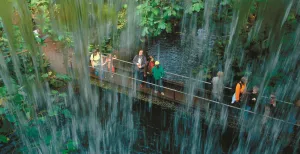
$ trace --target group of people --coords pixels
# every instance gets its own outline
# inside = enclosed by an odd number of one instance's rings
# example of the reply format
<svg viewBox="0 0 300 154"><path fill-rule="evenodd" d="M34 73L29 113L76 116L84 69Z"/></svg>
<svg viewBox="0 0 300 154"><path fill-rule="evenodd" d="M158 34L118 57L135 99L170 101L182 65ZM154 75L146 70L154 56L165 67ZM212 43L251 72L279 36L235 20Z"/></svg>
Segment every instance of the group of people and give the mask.
<svg viewBox="0 0 300 154"><path fill-rule="evenodd" d="M239 81L234 84L232 88L233 94L231 102L232 105L240 108L242 105L241 101L242 102L246 102L245 105L245 109L253 112L258 98L259 90L258 86L253 86L251 91L247 91L247 84L248 80L247 77L242 77ZM224 88L223 79L223 72L218 72L216 77L212 77L212 86L213 84L212 91L212 99L216 101L221 101L223 98L223 92ZM274 94L271 94L268 108L270 108L273 112L276 105L276 98Z"/></svg>
<svg viewBox="0 0 300 154"><path fill-rule="evenodd" d="M238 82L233 85L232 90L233 88L232 94L233 94L231 102L231 105L236 106L234 107L242 108L243 105L245 105L245 110L251 111L253 112L255 111L263 114L267 116L282 116L285 118L288 116L293 119L294 117L294 122L298 120L299 125L300 123L300 100L299 98L295 100L294 106L292 106L292 113L284 114L281 112L288 112L291 110L283 111L278 111L276 108L277 108L276 96L273 92L270 96L269 99L262 99L262 103L258 104L257 104L259 92L259 87L257 86L253 86L251 91L247 91L247 84L248 80L247 77L242 77ZM223 99L223 92L224 88L223 81L223 72L218 72L216 77L212 77L212 99L216 101L222 101ZM244 115L246 115L246 119L248 117L248 113ZM255 108L259 108L256 111ZM283 110L285 109L281 109L279 110Z"/></svg>
<svg viewBox="0 0 300 154"><path fill-rule="evenodd" d="M153 56L146 57L143 50L139 50L139 54L135 56L133 60L134 72L134 77L136 79L136 83L141 89L144 85L147 88L154 88L154 93L160 92L161 95L164 95L163 88L163 81L162 79L165 74L164 70L159 61L155 61ZM259 89L258 86L253 86L251 91L247 91L247 84L248 80L247 77L241 77L240 81L236 82L232 88L233 94L231 102L232 105L241 108L244 104L246 110L250 111L254 111L256 106L259 93ZM101 68L104 70L111 72L111 76L112 78L115 71L115 67L113 65L113 61L117 57L110 54L106 57L102 57L98 49L96 49L90 57L90 63L92 68L94 69L97 76L100 75L101 78L104 78L104 73L99 74ZM212 99L216 101L223 101L224 82L223 79L224 73L219 71L217 74L217 76L212 78ZM270 116L274 116L276 107L276 96L272 93L270 97L263 107L264 111L261 111L266 115ZM143 82L146 80L148 82Z"/></svg>
<svg viewBox="0 0 300 154"><path fill-rule="evenodd" d="M144 85L142 82L145 78L148 83L146 85L147 88L151 88L154 87L154 92L156 93L160 92L161 95L164 95L163 88L162 89L163 84L162 79L165 73L163 68L160 64L159 61L154 61L154 60L153 56L149 56L147 60L146 56L144 54L143 50L140 50L138 54L134 57L133 61L134 67L134 78L137 79L137 84L140 88ZM112 56L112 54L108 54L107 57L103 57L100 53L99 49L95 49L93 53L89 58L90 62L90 64L95 73L95 75L100 76L101 79L105 78L104 77L104 71L112 72L110 77L112 77L115 72L115 68L113 65L113 60L116 59L116 55ZM100 69L103 69L102 73L100 75Z"/></svg>
<svg viewBox="0 0 300 154"><path fill-rule="evenodd" d="M165 74L163 67L161 66L159 61L155 61L153 57L154 56L149 56L148 59L146 57L143 50L140 50L138 54L138 55L135 56L133 60L134 70L134 77L139 80L137 80L137 86L138 84L141 89L143 87L142 80L143 82L145 78L146 79L148 83L146 85L147 88L151 88L154 84L154 91L155 93L160 92L162 96L163 94L164 96L163 87L162 89L163 84L162 79Z"/></svg>
<svg viewBox="0 0 300 154"><path fill-rule="evenodd" d="M92 68L95 72L95 75L99 76L100 70L101 68L106 71L112 72L111 77L113 77L113 73L115 72L115 67L113 65L113 60L117 58L115 55L113 57L112 54L109 54L105 57L103 57L100 53L99 49L96 49L91 55L89 59L90 59L90 63ZM101 72L100 78L103 79L105 77L103 72L102 74Z"/></svg>

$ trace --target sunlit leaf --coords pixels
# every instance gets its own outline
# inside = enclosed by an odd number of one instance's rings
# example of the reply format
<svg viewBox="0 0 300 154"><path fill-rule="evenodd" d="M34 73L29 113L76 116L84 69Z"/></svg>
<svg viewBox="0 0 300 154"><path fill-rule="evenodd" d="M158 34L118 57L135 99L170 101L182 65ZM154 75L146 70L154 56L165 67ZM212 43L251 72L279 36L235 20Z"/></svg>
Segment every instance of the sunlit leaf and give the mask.
<svg viewBox="0 0 300 154"><path fill-rule="evenodd" d="M201 2L199 3L197 3L193 4L192 9L193 7L193 11L199 12L200 10L204 8L203 3Z"/></svg>
<svg viewBox="0 0 300 154"><path fill-rule="evenodd" d="M163 29L167 28L166 27L166 23L163 21L161 21L158 26L158 28Z"/></svg>
<svg viewBox="0 0 300 154"><path fill-rule="evenodd" d="M152 11L154 15L158 15L160 11L158 8L153 9Z"/></svg>
<svg viewBox="0 0 300 154"><path fill-rule="evenodd" d="M57 94L59 92L55 90L51 90L52 95L53 94Z"/></svg>
<svg viewBox="0 0 300 154"><path fill-rule="evenodd" d="M62 93L58 95L61 97L66 97L68 95L66 93Z"/></svg>
<svg viewBox="0 0 300 154"><path fill-rule="evenodd" d="M48 73L46 73L42 75L42 78L47 78L49 76Z"/></svg>
<svg viewBox="0 0 300 154"><path fill-rule="evenodd" d="M5 137L7 136L1 135L0 136L0 143L8 143L9 139L10 138Z"/></svg>

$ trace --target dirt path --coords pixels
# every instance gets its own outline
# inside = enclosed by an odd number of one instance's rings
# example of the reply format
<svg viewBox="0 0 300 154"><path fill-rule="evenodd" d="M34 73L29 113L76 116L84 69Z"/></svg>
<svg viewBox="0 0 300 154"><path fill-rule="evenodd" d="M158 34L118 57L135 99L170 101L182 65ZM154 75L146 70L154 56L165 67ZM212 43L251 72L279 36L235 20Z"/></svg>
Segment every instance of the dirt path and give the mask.
<svg viewBox="0 0 300 154"><path fill-rule="evenodd" d="M45 41L45 46L42 47L43 52L44 52L47 59L49 60L50 66L51 69L58 73L66 74L67 73L67 69L65 64L64 63L64 58L67 58L65 57L64 56L64 52L66 52L61 49L62 48L60 44L57 42L55 42L49 38L48 37ZM66 49L69 55L72 54L72 50L70 49Z"/></svg>

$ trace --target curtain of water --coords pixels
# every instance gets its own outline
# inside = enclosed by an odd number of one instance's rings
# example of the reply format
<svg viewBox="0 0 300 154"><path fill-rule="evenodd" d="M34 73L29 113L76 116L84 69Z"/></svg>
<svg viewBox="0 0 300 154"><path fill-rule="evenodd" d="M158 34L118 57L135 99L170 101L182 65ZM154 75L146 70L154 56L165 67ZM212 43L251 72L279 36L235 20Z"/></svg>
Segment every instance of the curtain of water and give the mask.
<svg viewBox="0 0 300 154"><path fill-rule="evenodd" d="M72 33L74 40L75 63L73 72L69 74L75 79L68 84L68 95L61 103L71 110L73 115L71 119L64 119L58 115L50 117L43 123L32 124L22 112L16 112L18 123L16 128L22 144L27 148L27 153L60 153L63 145L72 140L82 153L135 153L137 138L142 138L145 144L141 146L148 147L146 132L133 120L136 115L132 108L136 91L136 86L126 97L115 92L97 89L91 86L87 59L88 45L92 42L101 43L105 38L109 37L115 27L115 21L106 15L110 13L100 12L106 2L114 11L125 3L128 3L128 27L121 33L120 40L121 46L128 49L123 55L128 55L132 45L138 41L137 37L140 33L136 30L138 18L135 14L136 1L110 1L52 0L51 5L57 4L63 9L62 18L57 19L53 18L53 26L58 31L66 30ZM206 114L202 116L199 107L189 116L179 111L175 112L171 128L159 134L160 138L155 144L155 152L159 153L166 149L182 153L222 153L222 145L220 141L227 128L228 107L219 107L221 111L219 120L216 112L209 111L207 103L203 101L201 105L206 106ZM252 66L253 75L263 75L260 88L264 92L266 85L269 81L269 77L273 70L282 65L293 67L288 70L293 70L299 61L300 35L300 27L298 26L290 56L283 60L281 58L283 47L283 26L295 1L287 1L280 0L263 2L258 8L258 18L249 36L248 42L264 30L268 38L269 50L275 51L265 59L264 65ZM36 55L41 52L35 43L31 32L32 24L28 8L24 1L19 0L16 4L5 1L1 5L1 15L10 45L10 52L13 60L14 70L18 80L18 85L25 86L26 100L35 106L37 111L42 108L49 113L55 111L57 107L53 105L55 101L48 84L39 80L29 84L20 72L20 63L16 52L11 19L12 6L15 5L21 17L20 26L22 36L34 62L37 80L39 75L37 68ZM231 145L230 150L234 153L279 153L291 138L288 134L282 139L281 135L286 133L289 127L277 120L267 120L260 115L254 115L245 120L245 111L239 112L239 131L237 136L232 136L231 139L238 138L238 142ZM208 45L215 31L212 19L213 14L217 9L215 5L221 1L219 0L205 1L203 29L207 36L199 41L196 37L198 14L188 15L184 13L182 21L182 32L186 35L182 38L182 42L189 42L190 47L188 53L195 54L203 60L201 63L209 65L211 60L215 60ZM232 73L231 67L234 55L241 55L239 66L244 65L243 56L244 50L239 47L239 34L247 18L253 0L235 1L234 13L230 28L225 30L229 32L229 38L223 61L226 80L232 80ZM295 81L285 85L279 84L274 91L282 98L289 96L294 98L299 92L299 70L294 77L288 78ZM1 52L0 57L0 75L12 95L14 93L10 75ZM196 84L189 80L186 84L186 92L192 95L196 93L195 88L204 87L203 83ZM186 97L188 104L185 111L189 112L194 100L194 97ZM200 79L207 73L201 70L196 77ZM14 111L16 107L7 102L10 112ZM76 83L80 92L75 93L72 86ZM28 125L35 125L34 130L26 130ZM126 87L127 82L126 78L121 78L122 82ZM160 119L166 123L166 114ZM50 144L44 141L51 137ZM190 6L191 2L185 2L185 6ZM297 144L300 139L298 133ZM38 138L34 142L34 136ZM34 117L38 116L36 111ZM143 135L139 136L141 130Z"/></svg>

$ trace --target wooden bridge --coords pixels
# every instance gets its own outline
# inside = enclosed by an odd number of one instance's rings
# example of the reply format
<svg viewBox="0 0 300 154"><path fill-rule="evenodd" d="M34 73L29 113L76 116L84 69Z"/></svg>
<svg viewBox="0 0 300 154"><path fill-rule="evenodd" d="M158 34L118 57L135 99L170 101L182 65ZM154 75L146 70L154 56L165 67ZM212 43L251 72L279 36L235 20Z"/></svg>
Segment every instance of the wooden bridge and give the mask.
<svg viewBox="0 0 300 154"><path fill-rule="evenodd" d="M115 73L105 70L101 70L100 73L104 73L105 79L99 79L101 78L93 73L92 68L90 75L93 83L101 87L101 83L107 83L112 84L118 87L126 88L128 91L141 93L143 96L145 101L156 101L156 103L162 106L169 106L169 108L174 108L177 106L189 106L192 108L199 108L203 111L207 112L210 105L219 106L219 112L221 112L221 108L226 108L229 112L229 118L233 119L231 123L233 125L237 125L238 114L233 114L239 112L247 112L250 114L261 114L261 116L270 119L283 122L289 125L294 125L298 127L299 125L285 121L285 120L265 115L262 113L255 113L251 111L247 111L242 108L237 107L230 104L232 95L231 88L225 86L224 93L224 102L218 102L210 99L211 97L211 90L207 90L212 88L211 83L180 75L169 72L166 72L166 75L170 76L174 76L182 78L186 82L182 82L172 81L167 79L163 79L163 86L161 86L165 94L164 96L159 93L154 93L153 88L146 88L146 84L154 86L159 86L148 82L139 80L133 77L133 64L130 62L118 59L113 59L114 66L116 69ZM277 107L283 110L293 107L291 103L283 101L277 100L280 103ZM200 84L202 88L187 89L185 85L196 85ZM137 81L142 82L144 85L141 89L136 83ZM268 99L267 97L263 96L262 99ZM113 75L113 78L110 76Z"/></svg>
<svg viewBox="0 0 300 154"><path fill-rule="evenodd" d="M153 84L143 81L138 80L133 77L133 63L119 59L114 59L113 64L116 69L115 73L103 70L100 70L105 74L106 78L102 79L98 76L95 75L90 67L90 73L92 84L100 86L105 83L119 87L126 88L128 91L135 92L142 94L145 101L150 101L169 108L176 108L179 106L188 106L192 108L196 107L206 111L206 113L211 103L219 108L224 108L228 109L230 113L243 112L247 112L250 114L263 114L261 113L255 113L251 111L246 111L242 108L237 107L230 104L231 99L232 95L232 91L230 87L225 87L224 92L224 97L222 102L211 100L211 92L212 86L210 82L203 81L185 76L180 75L169 72L165 72L166 76L180 78L182 82L174 81L166 79L163 79L163 85L162 87L165 94L164 96L158 93L154 93L153 89L148 88L147 89L145 85L143 89L136 86L136 81L141 81L144 85L148 84L154 86L158 86ZM46 52L46 57L50 60L50 64L54 64L54 66L63 66L63 63L57 61L62 61L63 54L59 55L57 52L55 57L48 56ZM279 100L275 100L280 103L278 103L277 108L280 108L280 110L285 110L295 106L291 103ZM261 115L269 119L283 122L289 125L293 125L299 127L300 125L288 122L285 120L273 117L270 117L266 115ZM228 118L236 119L238 118L236 114L230 114ZM27 51L16 53L19 54L27 53ZM192 84L195 88L191 89L186 87L191 87ZM269 99L265 96L262 96L262 99ZM11 55L8 55L3 57L6 58ZM196 85L201 85L199 89ZM51 46L51 42L47 44ZM113 78L109 77L113 74Z"/></svg>
<svg viewBox="0 0 300 154"><path fill-rule="evenodd" d="M224 95L224 102L218 102L210 99L211 97L211 83L176 74L170 72L166 72L166 76L175 76L178 78L182 78L184 82L173 81L165 79L163 79L163 85L162 87L165 95L157 94L154 93L153 89L147 88L140 88L136 86L137 79L133 78L133 70L132 63L118 59L114 59L114 65L117 71L114 73L104 70L100 70L105 74L105 78L101 79L90 69L91 84L104 88L113 90L122 93L128 94L138 99L153 103L172 110L179 110L188 114L192 114L195 110L200 110L200 116L205 118L208 112L214 111L217 115L215 121L218 122L224 116L220 110L228 110L228 113L226 121L228 127L240 129L241 127L240 118L237 112L242 114L246 112L253 115L258 115L261 117L273 122L282 122L285 126L294 127L295 133L292 134L293 138L292 146L296 144L297 138L297 133L300 129L300 125L289 122L285 120L265 115L261 113L255 113L251 111L246 111L242 108L235 107L225 101L231 102L231 88L225 86ZM283 101L277 100L285 108L293 107L291 103ZM57 57L53 57L53 59L49 62L61 66L62 64L57 63ZM189 85L197 85L197 84L201 85L200 88L195 87L194 89L189 89L185 87L192 87ZM211 104L218 107L215 110L208 109ZM139 81L146 84L155 85L143 81ZM268 99L267 97L263 96L262 99ZM58 57L62 58L62 55L58 56ZM113 75L113 78L110 76Z"/></svg>

